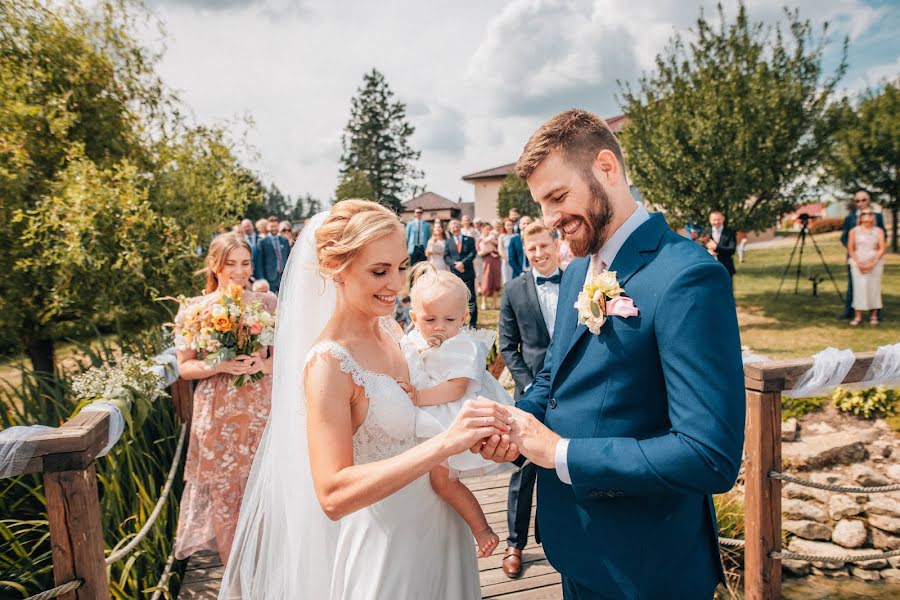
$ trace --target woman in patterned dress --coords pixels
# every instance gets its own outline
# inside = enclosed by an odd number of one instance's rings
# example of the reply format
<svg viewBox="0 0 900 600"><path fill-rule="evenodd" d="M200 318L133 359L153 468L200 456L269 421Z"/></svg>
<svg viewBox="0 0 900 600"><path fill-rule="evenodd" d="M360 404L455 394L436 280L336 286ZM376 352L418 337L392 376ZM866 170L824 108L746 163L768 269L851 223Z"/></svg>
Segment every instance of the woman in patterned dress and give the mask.
<svg viewBox="0 0 900 600"><path fill-rule="evenodd" d="M237 524L241 501L254 456L269 415L271 390L271 356L266 347L259 352L224 362L211 368L192 350L178 352L178 361L181 378L199 381L194 392L192 424L185 471L185 487L181 502L176 542L176 558L183 559L200 550L212 547L218 550L223 562L227 562ZM236 284L246 289L252 270L251 249L242 236L226 234L216 237L211 244L206 261L207 282L204 296L194 298L190 302L214 302L228 286ZM245 291L244 302L261 301L268 312L275 313L277 298L270 292L261 294ZM263 372L266 376L255 382L249 382L238 388L232 385L234 375Z"/></svg>

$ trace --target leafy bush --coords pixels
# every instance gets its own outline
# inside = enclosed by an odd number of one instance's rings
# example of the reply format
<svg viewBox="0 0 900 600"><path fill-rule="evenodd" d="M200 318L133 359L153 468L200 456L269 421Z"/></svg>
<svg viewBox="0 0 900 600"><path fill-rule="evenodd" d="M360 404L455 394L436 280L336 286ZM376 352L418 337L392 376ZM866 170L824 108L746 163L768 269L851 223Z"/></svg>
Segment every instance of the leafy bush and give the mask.
<svg viewBox="0 0 900 600"><path fill-rule="evenodd" d="M806 415L818 411L824 406L827 401L826 397L810 398L793 398L782 396L782 420L786 420L790 418L801 418Z"/></svg>
<svg viewBox="0 0 900 600"><path fill-rule="evenodd" d="M900 396L895 389L887 389L884 385L860 390L848 390L841 388L837 388L832 395L833 404L841 411L850 413L867 419L894 415L900 412Z"/></svg>
<svg viewBox="0 0 900 600"><path fill-rule="evenodd" d="M818 218L820 219L815 219L810 222L809 229L812 234L817 234L836 231L840 231L842 229L844 220L841 218Z"/></svg>

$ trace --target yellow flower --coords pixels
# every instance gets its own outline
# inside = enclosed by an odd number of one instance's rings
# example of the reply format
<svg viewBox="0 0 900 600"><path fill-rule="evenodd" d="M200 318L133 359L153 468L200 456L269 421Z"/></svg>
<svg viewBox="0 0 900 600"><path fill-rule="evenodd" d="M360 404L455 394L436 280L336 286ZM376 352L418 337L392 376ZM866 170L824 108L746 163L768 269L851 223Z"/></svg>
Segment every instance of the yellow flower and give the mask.
<svg viewBox="0 0 900 600"><path fill-rule="evenodd" d="M227 316L220 316L213 319L213 325L217 331L222 332L228 332L231 328L231 322Z"/></svg>
<svg viewBox="0 0 900 600"><path fill-rule="evenodd" d="M601 292L608 297L612 297L620 295L623 291L619 285L616 276L616 272L610 271L606 271L595 276L591 284L594 289Z"/></svg>

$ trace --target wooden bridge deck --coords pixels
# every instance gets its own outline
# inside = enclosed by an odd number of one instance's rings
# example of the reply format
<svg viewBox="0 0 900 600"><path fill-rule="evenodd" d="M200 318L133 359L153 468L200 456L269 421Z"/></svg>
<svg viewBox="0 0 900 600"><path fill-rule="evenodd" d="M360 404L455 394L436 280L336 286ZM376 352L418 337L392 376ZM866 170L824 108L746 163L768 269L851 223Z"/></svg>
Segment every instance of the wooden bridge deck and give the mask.
<svg viewBox="0 0 900 600"><path fill-rule="evenodd" d="M508 475L477 478L464 481L475 494L482 506L491 525L501 538L501 544L493 555L479 560L479 565L483 599L510 600L562 600L562 594L559 575L547 561L541 547L534 543L533 537L523 553L523 573L520 579L512 580L507 578L500 567L508 530L506 516ZM211 600L216 598L224 568L215 551L195 555L190 559L179 595L179 600Z"/></svg>

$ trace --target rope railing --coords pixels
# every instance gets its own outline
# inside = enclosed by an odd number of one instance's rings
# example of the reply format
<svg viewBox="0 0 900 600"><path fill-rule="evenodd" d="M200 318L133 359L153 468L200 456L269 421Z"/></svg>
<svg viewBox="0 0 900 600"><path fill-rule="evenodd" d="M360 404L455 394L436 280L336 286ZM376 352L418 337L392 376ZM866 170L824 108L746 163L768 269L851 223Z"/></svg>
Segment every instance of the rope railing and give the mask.
<svg viewBox="0 0 900 600"><path fill-rule="evenodd" d="M882 486L843 486L824 483L820 483L795 477L775 471L770 471L768 474L769 478L788 482L807 487L836 492L851 493L886 493L900 491L900 484L894 484Z"/></svg>
<svg viewBox="0 0 900 600"><path fill-rule="evenodd" d="M70 592L77 590L82 587L83 582L80 578L69 582L26 598L25 600L49 600Z"/></svg>
<svg viewBox="0 0 900 600"><path fill-rule="evenodd" d="M719 537L718 540L720 545L725 546L732 547L741 548L745 546L745 540L733 538Z"/></svg>
<svg viewBox="0 0 900 600"><path fill-rule="evenodd" d="M900 556L900 549L896 550L862 555L845 555L825 556L801 554L783 550L779 552L773 552L769 555L775 559L783 560L787 559L814 562L828 562L833 563L856 562L865 562L890 558L896 556Z"/></svg>
<svg viewBox="0 0 900 600"><path fill-rule="evenodd" d="M171 571L174 563L175 557L174 542L173 545L173 549L168 558L160 578L156 586L156 590L150 600L159 600L166 588L166 586L171 575Z"/></svg>
<svg viewBox="0 0 900 600"><path fill-rule="evenodd" d="M184 442L186 435L186 425L182 424L173 462L170 468L167 479L163 487L158 500L153 510L141 529L128 544L113 553L105 559L106 565L110 565L122 559L134 550L144 539L159 516L172 488L178 468L180 464Z"/></svg>

